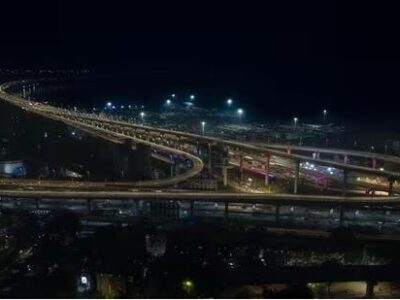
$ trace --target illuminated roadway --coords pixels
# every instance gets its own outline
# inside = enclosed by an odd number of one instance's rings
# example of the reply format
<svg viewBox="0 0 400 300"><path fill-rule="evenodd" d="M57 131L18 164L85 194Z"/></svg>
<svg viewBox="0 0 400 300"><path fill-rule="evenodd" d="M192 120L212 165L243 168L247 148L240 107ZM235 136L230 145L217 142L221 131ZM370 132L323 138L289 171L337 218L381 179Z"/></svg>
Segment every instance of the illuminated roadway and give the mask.
<svg viewBox="0 0 400 300"><path fill-rule="evenodd" d="M400 168L400 158L388 155L338 149L327 149L281 145L261 144L252 144L245 142L229 140L197 134L147 126L111 119L101 115L78 112L55 107L45 104L27 100L18 95L8 92L11 88L15 88L25 84L33 83L41 81L25 81L6 82L0 86L0 98L29 112L35 113L54 120L60 121L68 125L79 129L91 135L97 136L110 141L120 143L128 139L135 144L143 144L161 152L172 153L182 158L192 162L191 168L182 173L167 178L137 182L122 183L130 186L143 187L151 187L172 186L196 176L203 170L205 164L197 154L189 150L190 146L195 146L203 145L217 147L227 152L231 152L241 157L255 155L262 163L269 162L271 157L288 159L294 163L294 193L297 193L297 188L299 177L300 162L309 162L316 165L331 167L346 172L354 172L387 178L389 195L393 194L393 184L400 177L400 173L395 170L377 168L377 164L383 162L389 162ZM238 198L242 201L246 199L278 199L279 195L231 193L212 193L195 192L185 194L171 193L171 197L202 197L219 199ZM292 200L307 198L309 202L318 199L322 201L367 201L372 204L374 201L385 202L399 201L399 197L375 198L362 197L362 199L343 197L330 198L330 196L317 195L313 196L290 195ZM98 191L94 192L90 191L85 194L84 198L92 197L91 195L110 197L136 197L136 193L132 192ZM366 159L372 159L372 167L363 166L349 163L351 156ZM12 193L40 193L56 197L64 197L54 191L14 191ZM343 162L319 158L323 154L343 155ZM58 192L71 195L79 192L73 191ZM161 198L168 198L169 194L163 192ZM156 197L161 195L149 193L150 197ZM9 191L5 190L0 192L5 196ZM243 169L243 162L239 162L239 168ZM345 186L347 183L347 174L344 178ZM225 168L221 166L212 166L212 168L220 167ZM309 154L313 153L312 157L303 153ZM211 165L211 160L206 164ZM144 198L144 193L139 195ZM282 197L288 198L289 194ZM229 155L225 158L229 160Z"/></svg>

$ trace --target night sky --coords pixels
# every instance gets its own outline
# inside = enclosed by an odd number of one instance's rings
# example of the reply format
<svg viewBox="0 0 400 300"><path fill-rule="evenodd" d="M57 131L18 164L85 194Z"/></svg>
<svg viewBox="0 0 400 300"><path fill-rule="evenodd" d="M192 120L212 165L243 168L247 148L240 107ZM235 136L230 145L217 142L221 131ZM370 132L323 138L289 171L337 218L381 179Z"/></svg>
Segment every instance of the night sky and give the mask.
<svg viewBox="0 0 400 300"><path fill-rule="evenodd" d="M135 5L127 3L132 1L87 2L73 5L68 1L51 1L27 4L13 3L7 10L13 12L2 17L0 31L1 35L0 64L4 67L60 67L89 68L95 72L138 71L163 71L177 82L186 82L193 77L193 87L198 82L208 81L220 86L256 109L258 113L265 111L267 115L287 116L298 115L311 118L324 108L343 118L376 122L386 119L392 121L397 119L400 94L400 60L399 25L396 7L379 2L333 1L280 1L264 6L244 2L240 5L229 2L221 2L208 5L201 1L187 1L183 3L164 1Z"/></svg>

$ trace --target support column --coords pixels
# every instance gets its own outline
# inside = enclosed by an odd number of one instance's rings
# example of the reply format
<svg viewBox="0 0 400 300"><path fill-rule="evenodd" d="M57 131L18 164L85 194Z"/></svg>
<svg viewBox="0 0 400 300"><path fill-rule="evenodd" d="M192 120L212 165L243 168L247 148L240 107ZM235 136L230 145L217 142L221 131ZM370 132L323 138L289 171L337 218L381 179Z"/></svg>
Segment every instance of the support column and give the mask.
<svg viewBox="0 0 400 300"><path fill-rule="evenodd" d="M279 223L280 207L280 205L278 204L276 204L275 209L275 219L276 223Z"/></svg>
<svg viewBox="0 0 400 300"><path fill-rule="evenodd" d="M344 223L344 209L342 205L340 205L339 208L339 226L342 227Z"/></svg>
<svg viewBox="0 0 400 300"><path fill-rule="evenodd" d="M343 163L346 164L348 163L348 156L346 153L344 156L344 159Z"/></svg>
<svg viewBox="0 0 400 300"><path fill-rule="evenodd" d="M241 184L243 180L243 154L241 150L239 157L239 180Z"/></svg>
<svg viewBox="0 0 400 300"><path fill-rule="evenodd" d="M225 218L227 218L229 213L229 202L225 202L225 207L224 212Z"/></svg>
<svg viewBox="0 0 400 300"><path fill-rule="evenodd" d="M376 284L376 282L368 281L366 283L366 293L365 298L370 299L374 297L374 288Z"/></svg>
<svg viewBox="0 0 400 300"><path fill-rule="evenodd" d="M89 214L91 211L91 199L87 199L87 210Z"/></svg>
<svg viewBox="0 0 400 300"><path fill-rule="evenodd" d="M298 190L299 176L300 163L297 159L295 162L294 179L294 188L293 190L294 194L297 194Z"/></svg>
<svg viewBox="0 0 400 300"><path fill-rule="evenodd" d="M176 166L175 161L170 167L170 177L176 176L175 175L176 171Z"/></svg>
<svg viewBox="0 0 400 300"><path fill-rule="evenodd" d="M198 140L196 143L196 153L198 157L200 154L200 148Z"/></svg>
<svg viewBox="0 0 400 300"><path fill-rule="evenodd" d="M269 173L270 159L270 155L268 155L267 154L264 168L265 170L265 186L268 186L269 184Z"/></svg>
<svg viewBox="0 0 400 300"><path fill-rule="evenodd" d="M190 216L193 217L194 213L194 200L191 200L190 203Z"/></svg>
<svg viewBox="0 0 400 300"><path fill-rule="evenodd" d="M139 200L135 200L135 205L137 216L140 216L141 215L140 204Z"/></svg>
<svg viewBox="0 0 400 300"><path fill-rule="evenodd" d="M348 183L348 171L349 170L345 169L343 171L343 176L342 191L342 195L345 196L346 196Z"/></svg>
<svg viewBox="0 0 400 300"><path fill-rule="evenodd" d="M227 166L223 166L222 168L223 176L223 185L225 188L228 184L228 170Z"/></svg>
<svg viewBox="0 0 400 300"><path fill-rule="evenodd" d="M372 158L372 168L375 169L376 169L377 165L377 159L376 158Z"/></svg>
<svg viewBox="0 0 400 300"><path fill-rule="evenodd" d="M388 195L391 196L393 195L393 189L394 179L390 177L391 178L388 178L389 183L388 190Z"/></svg>
<svg viewBox="0 0 400 300"><path fill-rule="evenodd" d="M211 144L209 143L207 144L208 148L208 159L207 164L209 173L212 173L212 151Z"/></svg>

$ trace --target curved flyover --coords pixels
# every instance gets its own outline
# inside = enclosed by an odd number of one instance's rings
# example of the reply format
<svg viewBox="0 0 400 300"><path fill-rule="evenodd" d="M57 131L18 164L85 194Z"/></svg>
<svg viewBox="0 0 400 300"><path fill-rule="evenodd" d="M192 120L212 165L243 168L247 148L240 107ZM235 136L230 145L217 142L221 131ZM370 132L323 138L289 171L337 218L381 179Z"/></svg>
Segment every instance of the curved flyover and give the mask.
<svg viewBox="0 0 400 300"><path fill-rule="evenodd" d="M113 137L130 139L138 143L142 143L157 149L174 153L186 157L194 162L192 169L183 174L166 179L137 183L142 186L154 186L169 185L183 181L200 173L203 167L203 163L200 158L181 149L182 143L196 144L201 143L216 145L226 148L235 149L241 153L261 155L261 157L274 156L290 159L298 163L302 161L312 162L317 165L334 167L346 171L350 171L384 177L388 178L392 183L400 177L400 173L394 170L386 170L352 164L345 161L341 162L313 157L289 151L282 151L289 147L285 145L264 144L259 145L207 136L191 133L147 126L111 119L100 115L70 111L52 106L28 101L18 95L7 93L8 88L36 81L17 81L6 83L0 86L0 97L7 101L24 109L65 123L71 126L77 127L89 133L108 138ZM294 151L306 152L333 153L343 155L363 157L398 164L400 169L400 158L393 156L366 152L337 149L324 149L309 147L288 146Z"/></svg>
<svg viewBox="0 0 400 300"><path fill-rule="evenodd" d="M72 119L69 113L54 113L60 111L60 109L44 104L34 103L19 96L7 93L7 90L15 85L23 84L27 81L15 81L0 85L0 98L27 111L32 112L57 121L60 121L70 126L80 129L88 134L97 136L110 141L114 142L118 139L128 139L134 142L146 145L158 150L173 153L188 160L192 160L193 167L185 172L172 177L163 178L163 179L141 181L128 183L130 186L149 187L168 186L176 184L195 176L201 172L203 168L203 162L199 157L178 149L158 144L145 140L119 133L107 130L103 128L94 127L87 123ZM126 182L118 184L127 184Z"/></svg>

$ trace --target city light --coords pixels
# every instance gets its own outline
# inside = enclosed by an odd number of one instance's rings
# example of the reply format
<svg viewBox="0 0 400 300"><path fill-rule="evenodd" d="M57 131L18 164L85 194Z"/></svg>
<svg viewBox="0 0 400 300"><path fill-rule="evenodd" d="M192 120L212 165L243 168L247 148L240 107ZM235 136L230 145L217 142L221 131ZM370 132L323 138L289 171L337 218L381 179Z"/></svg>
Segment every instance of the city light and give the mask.
<svg viewBox="0 0 400 300"><path fill-rule="evenodd" d="M169 99L167 99L166 102L167 105L170 105L171 104L171 100Z"/></svg>
<svg viewBox="0 0 400 300"><path fill-rule="evenodd" d="M192 95L190 95L190 99L193 100L195 99L195 97L192 93Z"/></svg>
<svg viewBox="0 0 400 300"><path fill-rule="evenodd" d="M112 107L112 102L107 102L107 107Z"/></svg>
<svg viewBox="0 0 400 300"><path fill-rule="evenodd" d="M202 131L203 135L205 131L205 127L206 123L207 122L203 121L201 123Z"/></svg>
<svg viewBox="0 0 400 300"><path fill-rule="evenodd" d="M243 115L244 112L243 109L239 108L237 111L237 113L239 116Z"/></svg>
<svg viewBox="0 0 400 300"><path fill-rule="evenodd" d="M233 101L232 99L227 99L227 101L226 101L229 106L232 105Z"/></svg>
<svg viewBox="0 0 400 300"><path fill-rule="evenodd" d="M140 112L140 116L142 120L143 120L145 116L145 112L141 111L143 112Z"/></svg>
<svg viewBox="0 0 400 300"><path fill-rule="evenodd" d="M185 292L189 294L193 289L194 285L192 281L190 280L184 280L182 283L182 287Z"/></svg>
<svg viewBox="0 0 400 300"><path fill-rule="evenodd" d="M326 119L327 111L325 108L323 111L323 119L325 122Z"/></svg>
<svg viewBox="0 0 400 300"><path fill-rule="evenodd" d="M171 97L174 98L176 97L176 94L171 94Z"/></svg>
<svg viewBox="0 0 400 300"><path fill-rule="evenodd" d="M297 128L298 118L296 117L293 118L294 124L294 128L296 129Z"/></svg>

